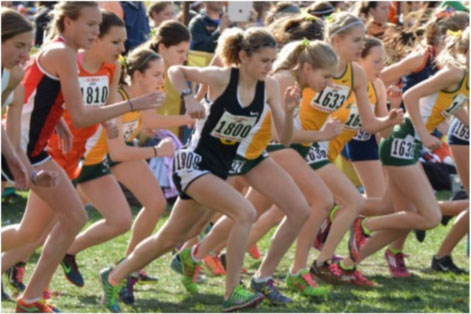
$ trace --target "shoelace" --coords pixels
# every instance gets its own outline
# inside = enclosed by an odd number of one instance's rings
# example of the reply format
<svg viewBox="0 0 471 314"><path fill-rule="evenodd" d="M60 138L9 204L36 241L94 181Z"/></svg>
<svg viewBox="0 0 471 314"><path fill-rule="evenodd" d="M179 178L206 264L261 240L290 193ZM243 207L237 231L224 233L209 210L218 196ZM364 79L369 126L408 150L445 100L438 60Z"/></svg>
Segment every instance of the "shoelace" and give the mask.
<svg viewBox="0 0 471 314"><path fill-rule="evenodd" d="M333 263L329 264L328 268L333 275L337 277L341 277L342 276L342 272L337 264Z"/></svg>
<svg viewBox="0 0 471 314"><path fill-rule="evenodd" d="M308 272L303 275L302 276L303 279L307 282L309 286L313 288L317 288L317 284L313 279L310 274L310 272L309 274Z"/></svg>
<svg viewBox="0 0 471 314"><path fill-rule="evenodd" d="M195 265L193 277L192 275L192 282L195 283L197 282L198 276L201 270L201 266L197 265Z"/></svg>
<svg viewBox="0 0 471 314"><path fill-rule="evenodd" d="M24 276L25 272L25 268L23 267L15 267L16 272L15 270L16 275L15 278L18 283L22 283L23 281Z"/></svg>
<svg viewBox="0 0 471 314"><path fill-rule="evenodd" d="M368 283L368 280L364 277L360 271L356 270L353 273L353 275L356 279L362 283Z"/></svg>

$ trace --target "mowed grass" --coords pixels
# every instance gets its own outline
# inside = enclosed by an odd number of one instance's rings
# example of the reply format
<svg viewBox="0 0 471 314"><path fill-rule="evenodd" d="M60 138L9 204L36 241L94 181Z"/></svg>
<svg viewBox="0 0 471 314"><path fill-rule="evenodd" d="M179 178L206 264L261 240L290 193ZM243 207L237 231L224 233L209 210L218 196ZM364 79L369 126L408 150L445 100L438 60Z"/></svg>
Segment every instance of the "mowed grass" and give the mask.
<svg viewBox="0 0 471 314"><path fill-rule="evenodd" d="M454 222L450 222L447 227L440 226L428 232L424 243L418 243L412 233L409 237L404 251L410 255L406 262L414 277L406 279L393 279L389 273L382 250L364 262L359 269L378 285L374 289L360 289L349 286L329 287L330 291L328 298L324 300L309 299L287 290L284 280L294 255L294 244L283 259L275 275L281 291L294 300L290 305L274 307L265 301L257 308L248 312L430 312L469 312L469 277L434 273L430 267L432 256ZM159 278L159 282L154 285L137 284L135 307L129 307L121 304L122 312L221 312L222 297L224 292L224 277L209 277L208 281L200 286L200 294L192 295L186 292L178 276L169 267L171 256L170 252L146 267L148 273ZM85 280L85 287L77 288L66 280L60 267L57 270L50 289L60 292L60 296L53 299L54 304L64 312L103 312L100 301L102 292L98 277L98 273L102 268L113 264L123 257L130 234L129 232L109 242L91 248L80 253L77 257L77 261ZM2 225L20 222L26 201L24 192L20 197L15 197L6 202L2 202ZM453 253L453 258L458 266L468 269L469 260L466 254L466 239L463 239ZM260 264L260 260L255 260L247 255L243 266L249 271L249 275L244 275L243 280L248 286L250 277ZM28 261L25 282L29 279L34 266L39 257L38 252ZM258 243L261 252L267 252L273 231ZM14 312L14 303L2 301L2 312ZM90 224L101 218L100 214L94 209L89 209ZM344 239L337 253L344 256L348 255L346 239ZM160 220L156 230L166 221L169 213L167 210L164 217ZM313 260L318 254L312 249L309 260ZM449 194L445 192L437 196L441 199L447 198ZM137 214L139 208L133 205L133 216Z"/></svg>

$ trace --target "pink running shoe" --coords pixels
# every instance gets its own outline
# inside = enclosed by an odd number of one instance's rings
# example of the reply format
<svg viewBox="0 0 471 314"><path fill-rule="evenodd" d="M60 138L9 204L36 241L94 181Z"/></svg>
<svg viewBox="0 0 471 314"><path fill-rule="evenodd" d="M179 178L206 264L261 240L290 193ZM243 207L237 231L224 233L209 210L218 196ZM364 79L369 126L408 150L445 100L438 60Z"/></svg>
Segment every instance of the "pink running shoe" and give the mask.
<svg viewBox="0 0 471 314"><path fill-rule="evenodd" d="M385 252L385 257L389 267L391 273L393 277L398 278L406 278L411 276L411 273L409 273L405 264L404 258L408 256L401 252L400 252L396 254L392 253L388 248Z"/></svg>

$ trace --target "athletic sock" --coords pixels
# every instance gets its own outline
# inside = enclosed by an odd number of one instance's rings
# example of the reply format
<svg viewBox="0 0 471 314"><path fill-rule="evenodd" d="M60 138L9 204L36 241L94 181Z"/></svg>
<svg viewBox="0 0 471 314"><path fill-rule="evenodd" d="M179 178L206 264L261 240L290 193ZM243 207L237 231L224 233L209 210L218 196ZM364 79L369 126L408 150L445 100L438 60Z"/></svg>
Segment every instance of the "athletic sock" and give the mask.
<svg viewBox="0 0 471 314"><path fill-rule="evenodd" d="M115 281L111 276L111 272L108 277L108 282L109 282L111 286L115 287L119 286L119 282Z"/></svg>
<svg viewBox="0 0 471 314"><path fill-rule="evenodd" d="M41 299L39 298L36 298L32 299L23 299L23 302L27 304L32 304L39 301Z"/></svg>
<svg viewBox="0 0 471 314"><path fill-rule="evenodd" d="M335 214L339 207L338 205L335 205L330 212L329 217L331 222L332 221L333 221L335 217Z"/></svg>
<svg viewBox="0 0 471 314"><path fill-rule="evenodd" d="M402 252L402 251L401 249L397 249L389 248L387 249L395 255Z"/></svg>
<svg viewBox="0 0 471 314"><path fill-rule="evenodd" d="M199 245L194 245L191 249L191 258L192 258L194 262L199 263L201 262L201 259L198 259L194 256L196 255L198 251Z"/></svg>
<svg viewBox="0 0 471 314"><path fill-rule="evenodd" d="M260 278L256 276L253 277L253 278L256 283L264 283L268 282L271 278L271 276L263 277L265 278Z"/></svg>
<svg viewBox="0 0 471 314"><path fill-rule="evenodd" d="M341 260L339 263L339 265L341 269L351 271L355 269L355 266L354 265L349 267L350 266L346 266L344 262L344 260Z"/></svg>
<svg viewBox="0 0 471 314"><path fill-rule="evenodd" d="M365 219L363 219L361 223L361 227L363 232L366 236L370 236L371 234L371 230L370 230L366 227L366 223L367 219L366 217Z"/></svg>
<svg viewBox="0 0 471 314"><path fill-rule="evenodd" d="M303 269L301 269L297 272L295 273L294 274L290 268L289 274L291 274L289 275L293 277L298 276Z"/></svg>

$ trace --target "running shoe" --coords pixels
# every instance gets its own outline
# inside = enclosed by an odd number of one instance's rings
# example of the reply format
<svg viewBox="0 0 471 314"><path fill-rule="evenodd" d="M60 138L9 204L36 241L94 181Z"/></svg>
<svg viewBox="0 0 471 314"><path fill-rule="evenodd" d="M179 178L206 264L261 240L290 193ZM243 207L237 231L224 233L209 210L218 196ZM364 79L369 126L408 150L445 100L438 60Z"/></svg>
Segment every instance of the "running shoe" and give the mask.
<svg viewBox="0 0 471 314"><path fill-rule="evenodd" d="M360 253L360 249L364 244L369 236L363 231L362 222L367 218L361 216L356 218L353 223L350 229L350 237L348 245L350 256L354 262L359 260Z"/></svg>
<svg viewBox="0 0 471 314"><path fill-rule="evenodd" d="M40 299L39 301L29 304L25 303L22 297L17 300L15 312L18 313L53 313L53 311L49 305L44 299Z"/></svg>
<svg viewBox="0 0 471 314"><path fill-rule="evenodd" d="M321 266L317 265L316 259L314 260L311 266L310 271L311 274L325 282L334 285L345 284L349 283L351 277L345 276L337 263L329 263L328 261L324 261L324 262Z"/></svg>
<svg viewBox="0 0 471 314"><path fill-rule="evenodd" d="M111 312L118 313L120 312L120 308L118 304L118 295L121 289L122 284L115 287L110 284L108 280L109 275L113 268L111 267L100 270L99 278L102 285L103 293L101 302L104 307Z"/></svg>
<svg viewBox="0 0 471 314"><path fill-rule="evenodd" d="M305 296L312 297L324 297L328 295L328 290L324 288L319 286L312 277L312 276L307 269L302 269L297 276L293 276L288 272L286 279L287 286L292 289L299 292Z"/></svg>
<svg viewBox="0 0 471 314"><path fill-rule="evenodd" d="M140 270L138 274L139 274L138 281L139 283L150 284L157 284L159 279L155 277L149 276L144 270Z"/></svg>
<svg viewBox="0 0 471 314"><path fill-rule="evenodd" d="M414 231L417 241L421 243L424 242L426 235L426 231L424 230L414 230Z"/></svg>
<svg viewBox="0 0 471 314"><path fill-rule="evenodd" d="M1 301L13 301L9 294L6 293L3 287L3 281L1 284Z"/></svg>
<svg viewBox="0 0 471 314"><path fill-rule="evenodd" d="M57 307L57 306L52 303L53 302L47 301L46 301L49 307L52 311L52 312L57 313L61 313L61 312Z"/></svg>
<svg viewBox="0 0 471 314"><path fill-rule="evenodd" d="M447 273L464 274L468 274L465 270L461 269L454 264L452 257L449 255L438 259L436 256L433 256L431 268L435 271Z"/></svg>
<svg viewBox="0 0 471 314"><path fill-rule="evenodd" d="M126 279L126 284L120 289L119 293L119 297L121 301L127 305L133 305L135 300L134 295L134 286L139 280L139 278L131 275L128 275Z"/></svg>
<svg viewBox="0 0 471 314"><path fill-rule="evenodd" d="M453 216L442 215L441 223L443 226L447 226L449 222L453 217Z"/></svg>
<svg viewBox="0 0 471 314"><path fill-rule="evenodd" d="M182 275L183 273L183 267L180 260L180 256L177 254L175 254L172 259L170 265L171 269L177 273ZM207 281L207 278L204 274L200 273L199 272L197 279L197 283L200 284L201 284Z"/></svg>
<svg viewBox="0 0 471 314"><path fill-rule="evenodd" d="M411 276L411 273L409 273L405 264L405 260L403 259L408 256L407 255L401 252L395 254L388 249L385 252L385 257L389 267L389 269L393 277L398 278L406 278Z"/></svg>
<svg viewBox="0 0 471 314"><path fill-rule="evenodd" d="M257 283L254 277L252 277L251 282L251 289L255 292L260 293L266 297L271 303L275 305L279 305L289 303L293 301L291 299L281 294L281 292L275 287L273 279L271 277L268 281Z"/></svg>
<svg viewBox="0 0 471 314"><path fill-rule="evenodd" d="M374 283L363 276L361 272L354 267L352 270L345 270L341 268L345 275L346 276L350 277L350 283L356 286L363 287L376 287L375 283Z"/></svg>
<svg viewBox="0 0 471 314"><path fill-rule="evenodd" d="M223 306L223 312L230 312L246 308L256 307L264 298L263 294L257 293L253 293L244 288L241 284L234 289L232 293L228 299L224 301Z"/></svg>
<svg viewBox="0 0 471 314"><path fill-rule="evenodd" d="M322 224L314 242L313 247L318 250L321 251L325 242L326 242L332 224L332 220L331 218L332 214L336 211L337 207L337 205L332 208L332 209L329 214L325 219Z"/></svg>
<svg viewBox="0 0 471 314"><path fill-rule="evenodd" d="M61 263L61 265L64 271L65 275L69 282L73 284L78 287L83 287L84 285L84 281L76 263L75 255L66 254L66 255Z"/></svg>
<svg viewBox="0 0 471 314"><path fill-rule="evenodd" d="M23 282L23 278L26 270L25 265L26 267L26 264L22 262L18 262L17 264L7 270L8 280L7 282L10 287L18 293L20 293L24 291L25 290L25 286Z"/></svg>
<svg viewBox="0 0 471 314"><path fill-rule="evenodd" d="M260 259L261 256L258 248L257 244L254 244L248 251L251 257L256 260Z"/></svg>
<svg viewBox="0 0 471 314"><path fill-rule="evenodd" d="M201 262L195 262L191 255L191 248L186 248L179 253L180 258L183 270L183 277L182 282L185 288L191 293L197 293L198 291L197 281L197 277L201 270Z"/></svg>
<svg viewBox="0 0 471 314"><path fill-rule="evenodd" d="M227 274L224 268L221 263L216 253L216 255L210 255L206 256L203 260L203 264L208 271L215 276L219 276Z"/></svg>

